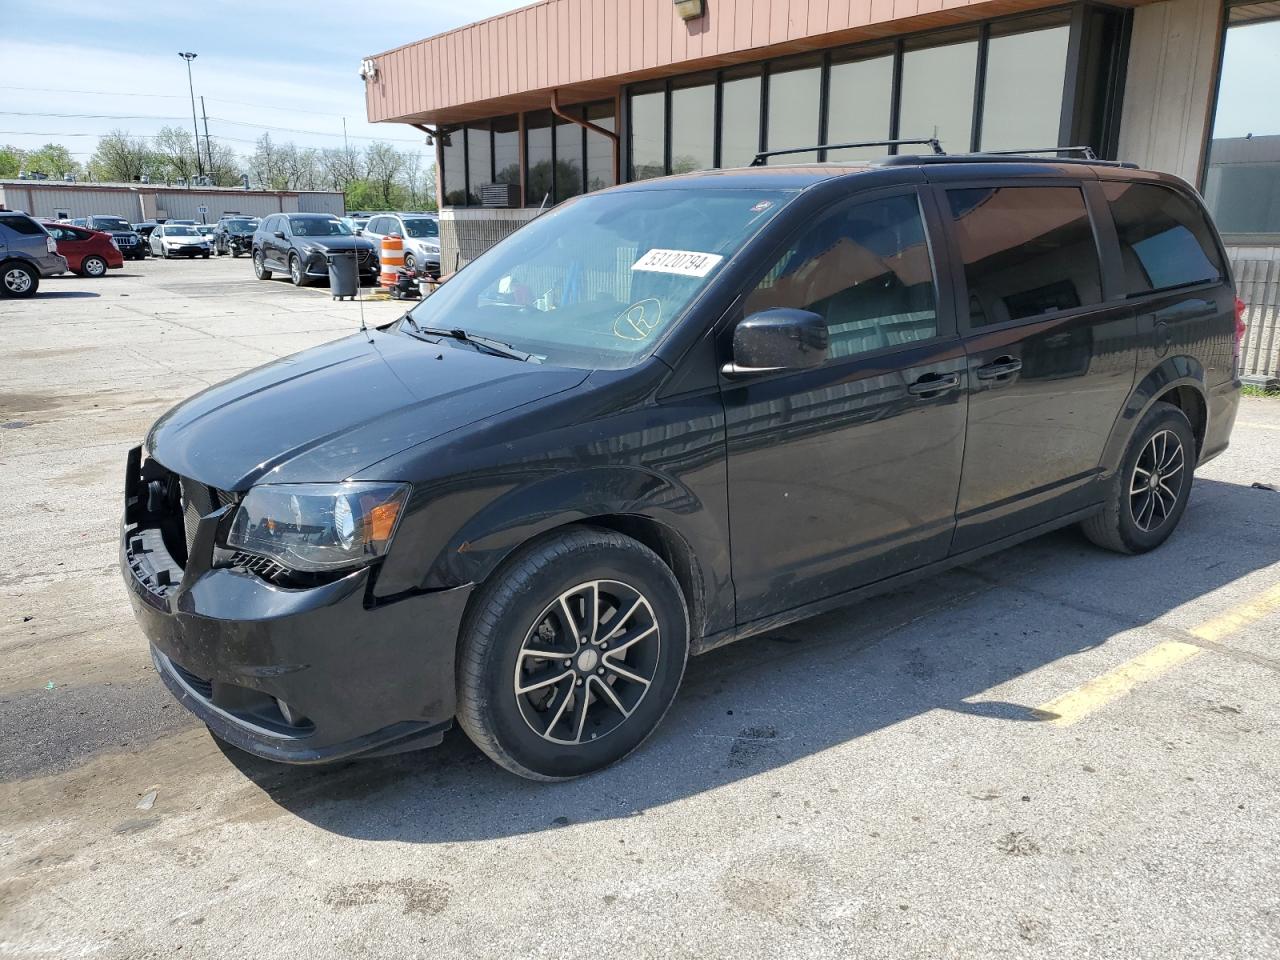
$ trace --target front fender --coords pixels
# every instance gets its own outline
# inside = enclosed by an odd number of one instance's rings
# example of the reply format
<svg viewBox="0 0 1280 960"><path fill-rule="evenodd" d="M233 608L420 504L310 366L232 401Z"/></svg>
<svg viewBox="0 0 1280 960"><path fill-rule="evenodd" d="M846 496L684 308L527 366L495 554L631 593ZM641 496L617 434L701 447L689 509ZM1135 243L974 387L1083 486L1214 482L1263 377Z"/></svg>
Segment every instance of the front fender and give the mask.
<svg viewBox="0 0 1280 960"><path fill-rule="evenodd" d="M1204 368L1195 358L1184 355L1165 358L1136 385L1112 429L1100 465L1108 477L1118 469L1128 444L1138 424L1157 399L1171 389L1181 386L1191 386L1207 406L1207 393Z"/></svg>

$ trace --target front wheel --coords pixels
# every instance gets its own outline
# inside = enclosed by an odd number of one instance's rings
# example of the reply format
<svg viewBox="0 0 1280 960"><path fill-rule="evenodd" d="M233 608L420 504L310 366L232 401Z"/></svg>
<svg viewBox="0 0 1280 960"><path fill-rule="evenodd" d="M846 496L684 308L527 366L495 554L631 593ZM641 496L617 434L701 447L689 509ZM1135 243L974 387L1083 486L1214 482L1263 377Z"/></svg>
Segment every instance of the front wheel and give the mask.
<svg viewBox="0 0 1280 960"><path fill-rule="evenodd" d="M100 257L94 256L90 256L83 260L81 266L81 272L83 276L91 278L99 278L106 274L108 268L105 260Z"/></svg>
<svg viewBox="0 0 1280 960"><path fill-rule="evenodd" d="M289 267L290 277L293 284L298 287L304 286L307 282L306 273L299 257L295 255L291 255L289 262Z"/></svg>
<svg viewBox="0 0 1280 960"><path fill-rule="evenodd" d="M1120 467L1110 482L1103 510L1082 523L1083 532L1095 544L1120 553L1135 554L1149 551L1163 543L1177 526L1188 503L1197 456L1196 442L1190 423L1180 408L1158 401L1143 417L1131 439Z"/></svg>
<svg viewBox="0 0 1280 960"><path fill-rule="evenodd" d="M259 280L269 280L273 277L271 271L266 267L264 257L261 249L253 252L252 258L255 275Z"/></svg>
<svg viewBox="0 0 1280 960"><path fill-rule="evenodd" d="M653 732L673 701L687 660L689 625L684 599L671 569L646 546L612 531L581 527L535 542L502 565L475 597L464 624L458 671L458 723L488 757L515 774L535 780L562 780L594 772L627 756Z"/></svg>

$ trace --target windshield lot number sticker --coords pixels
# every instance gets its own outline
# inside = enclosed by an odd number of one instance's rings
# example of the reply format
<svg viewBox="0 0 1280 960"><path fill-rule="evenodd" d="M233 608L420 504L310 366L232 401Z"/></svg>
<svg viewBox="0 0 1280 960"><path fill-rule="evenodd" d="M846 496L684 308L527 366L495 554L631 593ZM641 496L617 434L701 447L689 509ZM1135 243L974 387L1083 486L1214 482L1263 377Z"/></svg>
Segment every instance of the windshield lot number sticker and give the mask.
<svg viewBox="0 0 1280 960"><path fill-rule="evenodd" d="M651 249L632 265L632 270L664 273L699 278L705 277L724 259L721 255L692 251L661 249Z"/></svg>

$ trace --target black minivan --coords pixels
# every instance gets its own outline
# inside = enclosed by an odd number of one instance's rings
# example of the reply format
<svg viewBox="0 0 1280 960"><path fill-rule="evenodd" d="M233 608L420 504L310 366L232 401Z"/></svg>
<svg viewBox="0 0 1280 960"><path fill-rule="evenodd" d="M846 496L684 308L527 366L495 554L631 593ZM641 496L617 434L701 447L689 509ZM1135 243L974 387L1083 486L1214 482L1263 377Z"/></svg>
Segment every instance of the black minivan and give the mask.
<svg viewBox="0 0 1280 960"><path fill-rule="evenodd" d="M626 756L652 732L674 699L688 656L836 607L1072 523L1099 545L1128 554L1154 549L1174 531L1188 500L1194 468L1225 449L1237 410L1240 313L1222 245L1196 193L1179 179L1110 162L946 155L854 164L758 166L631 183L563 203L492 248L396 322L285 358L204 391L163 416L128 458L121 558L130 596L163 682L219 737L259 756L302 764L434 745L455 719L483 751L511 772L540 780L581 776Z"/></svg>

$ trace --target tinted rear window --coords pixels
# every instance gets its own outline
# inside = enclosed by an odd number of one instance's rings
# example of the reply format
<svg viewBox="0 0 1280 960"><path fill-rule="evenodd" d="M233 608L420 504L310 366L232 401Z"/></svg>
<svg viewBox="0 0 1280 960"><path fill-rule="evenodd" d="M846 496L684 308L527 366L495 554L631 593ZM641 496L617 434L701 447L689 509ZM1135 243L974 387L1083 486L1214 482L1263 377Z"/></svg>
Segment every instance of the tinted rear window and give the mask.
<svg viewBox="0 0 1280 960"><path fill-rule="evenodd" d="M1221 279L1222 269L1212 231L1201 211L1187 199L1167 187L1150 184L1103 182L1103 190L1110 204L1120 242L1127 294L1133 296L1156 290Z"/></svg>
<svg viewBox="0 0 1280 960"><path fill-rule="evenodd" d="M1017 186L948 190L950 210L967 283L971 326L982 326L1095 304L1101 302L1100 267L1095 240L1081 190L1076 187L1028 187Z"/></svg>
<svg viewBox="0 0 1280 960"><path fill-rule="evenodd" d="M34 235L46 232L39 224L29 217L22 215L6 215L0 217L0 224L20 234L29 235Z"/></svg>

